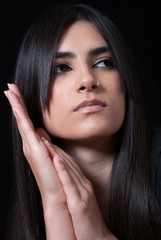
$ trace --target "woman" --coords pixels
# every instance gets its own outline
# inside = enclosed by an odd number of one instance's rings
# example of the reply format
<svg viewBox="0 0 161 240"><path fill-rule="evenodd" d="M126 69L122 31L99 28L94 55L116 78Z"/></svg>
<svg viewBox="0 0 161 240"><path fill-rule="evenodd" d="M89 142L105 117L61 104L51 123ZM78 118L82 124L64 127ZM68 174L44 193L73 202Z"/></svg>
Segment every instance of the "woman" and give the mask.
<svg viewBox="0 0 161 240"><path fill-rule="evenodd" d="M15 170L15 176L14 205L11 217L10 239L53 239L73 239L78 240L93 239L122 239L126 240L141 239L161 239L161 217L159 211L159 205L155 196L153 176L149 148L151 143L137 78L133 62L126 44L113 23L106 16L89 6L79 5L60 6L45 13L33 23L23 41L18 58L15 74L15 84L8 84L9 89L5 93L11 105L15 118L13 118L13 127Z"/></svg>

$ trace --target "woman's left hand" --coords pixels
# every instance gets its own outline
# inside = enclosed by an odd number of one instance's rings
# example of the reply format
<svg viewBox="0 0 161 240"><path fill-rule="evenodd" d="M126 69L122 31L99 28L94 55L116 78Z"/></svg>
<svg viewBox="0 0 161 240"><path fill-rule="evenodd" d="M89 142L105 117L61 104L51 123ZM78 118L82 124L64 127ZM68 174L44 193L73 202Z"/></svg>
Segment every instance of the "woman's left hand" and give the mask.
<svg viewBox="0 0 161 240"><path fill-rule="evenodd" d="M53 161L66 195L68 208L72 218L75 234L77 239L80 240L98 239L101 240L105 239L112 240L116 239L106 226L104 222L99 208L96 200L92 184L84 175L74 160L68 154L58 147L52 144L47 141L44 141L51 155L53 154Z"/></svg>

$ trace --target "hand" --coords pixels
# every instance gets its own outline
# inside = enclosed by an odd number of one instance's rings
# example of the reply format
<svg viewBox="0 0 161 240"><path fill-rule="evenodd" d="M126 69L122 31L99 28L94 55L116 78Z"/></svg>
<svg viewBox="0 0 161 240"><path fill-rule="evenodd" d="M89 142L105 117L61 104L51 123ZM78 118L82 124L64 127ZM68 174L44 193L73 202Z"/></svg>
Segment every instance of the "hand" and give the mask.
<svg viewBox="0 0 161 240"><path fill-rule="evenodd" d="M9 84L9 90L5 92L5 96L6 95L10 103L17 122L18 128L22 139L23 147L23 151L26 158L31 168L34 175L39 188L41 194L44 212L45 223L46 227L47 240L53 239L68 240L75 240L75 236L71 219L67 206L66 201L66 196L59 178L54 166L51 156L44 142L41 138L41 135L49 140L51 139L46 132L42 129L35 130L33 125L30 119L22 96L18 88L15 84ZM64 225L64 229L62 232L62 225ZM53 156L54 154L54 148L53 150Z"/></svg>
<svg viewBox="0 0 161 240"><path fill-rule="evenodd" d="M10 103L17 122L18 128L22 139L23 147L23 151L26 158L33 172L37 182L43 201L54 201L60 203L66 203L66 197L63 189L57 174L53 165L52 160L48 151L44 143L41 139L41 136L45 136L47 139L51 139L46 132L42 129L35 130L33 125L28 115L28 113L21 94L18 89L16 85L12 84L9 84L9 89L6 94Z"/></svg>
<svg viewBox="0 0 161 240"><path fill-rule="evenodd" d="M97 239L101 240L105 239L112 240L116 239L110 232L106 226L101 215L95 196L92 185L86 177L85 177L80 169L71 156L70 156L61 149L47 141L44 141L51 155L53 155L54 164L60 178L64 190L66 194L67 199L67 203L71 216L73 223L75 233L77 240Z"/></svg>

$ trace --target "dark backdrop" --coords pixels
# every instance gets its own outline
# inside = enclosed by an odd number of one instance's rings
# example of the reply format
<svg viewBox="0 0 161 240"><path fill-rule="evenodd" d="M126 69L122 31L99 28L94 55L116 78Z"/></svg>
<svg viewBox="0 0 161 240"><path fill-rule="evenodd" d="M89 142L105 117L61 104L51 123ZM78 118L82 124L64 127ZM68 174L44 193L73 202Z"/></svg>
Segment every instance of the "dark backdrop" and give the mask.
<svg viewBox="0 0 161 240"><path fill-rule="evenodd" d="M102 0L94 1L80 1L83 3L91 3L98 8L104 10L110 15L119 26L126 38L137 60L137 63L142 77L141 82L144 96L147 103L150 119L155 124L161 124L161 96L160 92L161 88L160 75L161 64L160 37L160 30L161 19L159 9L159 0L144 2L140 0L124 1L109 0L103 1ZM0 56L1 60L0 87L0 127L1 139L0 143L1 148L0 167L0 189L1 193L0 216L1 221L0 228L0 239L3 240L5 231L9 198L11 189L13 176L12 173L12 152L11 129L10 118L11 120L11 112L10 107L3 93L4 90L7 89L7 82L12 82L14 66L20 42L25 32L32 22L38 15L52 4L54 4L54 1L14 1L0 0L0 31L1 47ZM67 2L80 2L78 1L63 1L59 0L60 3Z"/></svg>

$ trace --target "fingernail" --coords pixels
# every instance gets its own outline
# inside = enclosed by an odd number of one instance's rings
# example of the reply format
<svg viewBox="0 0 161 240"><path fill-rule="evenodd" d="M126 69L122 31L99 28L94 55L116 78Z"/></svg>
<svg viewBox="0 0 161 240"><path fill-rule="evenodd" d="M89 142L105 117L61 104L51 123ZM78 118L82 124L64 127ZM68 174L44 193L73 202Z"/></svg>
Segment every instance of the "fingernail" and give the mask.
<svg viewBox="0 0 161 240"><path fill-rule="evenodd" d="M45 138L41 136L41 140L43 141L47 140Z"/></svg>
<svg viewBox="0 0 161 240"><path fill-rule="evenodd" d="M4 91L5 96L8 98L8 92L6 91Z"/></svg>
<svg viewBox="0 0 161 240"><path fill-rule="evenodd" d="M50 145L49 141L43 137L41 137L41 139L46 145Z"/></svg>
<svg viewBox="0 0 161 240"><path fill-rule="evenodd" d="M8 88L10 89L10 83L7 83Z"/></svg>

